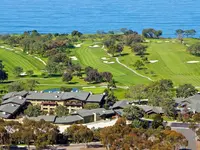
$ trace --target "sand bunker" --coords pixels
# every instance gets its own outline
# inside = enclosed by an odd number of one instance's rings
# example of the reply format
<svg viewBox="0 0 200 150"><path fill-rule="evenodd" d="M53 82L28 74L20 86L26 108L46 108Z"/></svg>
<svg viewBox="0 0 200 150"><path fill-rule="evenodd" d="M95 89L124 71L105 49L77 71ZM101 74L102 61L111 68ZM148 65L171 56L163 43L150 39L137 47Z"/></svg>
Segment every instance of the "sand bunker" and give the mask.
<svg viewBox="0 0 200 150"><path fill-rule="evenodd" d="M69 58L73 59L71 60L78 60L76 56L73 56Z"/></svg>
<svg viewBox="0 0 200 150"><path fill-rule="evenodd" d="M2 48L8 50L14 50L14 49L3 46L0 46L0 48Z"/></svg>
<svg viewBox="0 0 200 150"><path fill-rule="evenodd" d="M82 87L83 89L96 88L96 86L90 86L88 87Z"/></svg>
<svg viewBox="0 0 200 150"><path fill-rule="evenodd" d="M110 64L116 63L112 61L113 62L106 61L103 61L103 63Z"/></svg>
<svg viewBox="0 0 200 150"><path fill-rule="evenodd" d="M164 42L169 43L171 41L166 41Z"/></svg>
<svg viewBox="0 0 200 150"><path fill-rule="evenodd" d="M186 44L187 47L191 46L187 44Z"/></svg>
<svg viewBox="0 0 200 150"><path fill-rule="evenodd" d="M83 44L78 44L74 45L76 48L82 47L80 46Z"/></svg>
<svg viewBox="0 0 200 150"><path fill-rule="evenodd" d="M109 58L103 57L100 59L105 60L109 60Z"/></svg>
<svg viewBox="0 0 200 150"><path fill-rule="evenodd" d="M199 63L199 61L187 61L188 65L189 64Z"/></svg>
<svg viewBox="0 0 200 150"><path fill-rule="evenodd" d="M162 41L157 41L157 43L162 43Z"/></svg>
<svg viewBox="0 0 200 150"><path fill-rule="evenodd" d="M153 63L155 63L159 61L157 60L151 60L148 62Z"/></svg>
<svg viewBox="0 0 200 150"><path fill-rule="evenodd" d="M149 43L151 41L149 40L145 40L145 42Z"/></svg>
<svg viewBox="0 0 200 150"><path fill-rule="evenodd" d="M27 75L26 72L24 72L19 75L21 76L26 76Z"/></svg>
<svg viewBox="0 0 200 150"><path fill-rule="evenodd" d="M88 47L95 48L101 47L98 45L92 45L94 46L90 46Z"/></svg>

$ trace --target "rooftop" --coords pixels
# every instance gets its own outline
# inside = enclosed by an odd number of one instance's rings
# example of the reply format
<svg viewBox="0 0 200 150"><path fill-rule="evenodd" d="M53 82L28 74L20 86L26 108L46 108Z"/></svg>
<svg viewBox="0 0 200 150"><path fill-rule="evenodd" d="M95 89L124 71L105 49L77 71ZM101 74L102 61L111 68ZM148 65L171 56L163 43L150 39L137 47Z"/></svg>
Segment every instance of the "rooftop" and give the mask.
<svg viewBox="0 0 200 150"><path fill-rule="evenodd" d="M74 116L69 116L57 117L55 121L56 124L68 124L75 123L81 121L83 121L83 118L78 115L72 115Z"/></svg>

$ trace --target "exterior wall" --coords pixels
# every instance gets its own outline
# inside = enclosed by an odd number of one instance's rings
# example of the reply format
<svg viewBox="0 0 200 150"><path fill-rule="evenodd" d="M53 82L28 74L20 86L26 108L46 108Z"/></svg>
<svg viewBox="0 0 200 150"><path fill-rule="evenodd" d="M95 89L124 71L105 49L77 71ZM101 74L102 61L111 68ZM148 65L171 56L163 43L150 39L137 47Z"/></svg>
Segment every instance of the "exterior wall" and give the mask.
<svg viewBox="0 0 200 150"><path fill-rule="evenodd" d="M66 107L69 111L70 114L72 112L83 108L83 102L75 99L70 99L72 100L55 101L52 101L57 103L57 105L42 105L43 102L49 102L46 100L44 101L40 100L42 101L36 100L29 100L29 102L33 105L39 105L41 106L41 110L50 113L48 112L55 111L56 107L59 105L66 106Z"/></svg>

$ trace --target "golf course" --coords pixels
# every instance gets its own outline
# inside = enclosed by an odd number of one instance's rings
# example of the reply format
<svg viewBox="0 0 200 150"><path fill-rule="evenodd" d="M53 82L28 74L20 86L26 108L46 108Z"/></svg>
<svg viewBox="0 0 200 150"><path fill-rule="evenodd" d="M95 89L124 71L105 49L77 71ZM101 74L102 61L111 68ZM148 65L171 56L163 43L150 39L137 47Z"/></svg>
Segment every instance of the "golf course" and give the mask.
<svg viewBox="0 0 200 150"><path fill-rule="evenodd" d="M192 84L198 88L200 85L200 57L192 55L187 52L187 46L188 46L199 41L196 39L185 39L186 44L182 44L176 39L156 39L146 40L145 45L149 46L148 47L146 56L148 57L148 61L143 68L138 70L134 67L134 63L141 58L133 53L130 47L125 46L121 56L113 57L107 53L106 49L101 41L95 42L87 39L81 43L79 41L79 46L75 47L70 54L73 62L79 62L83 68L90 66L97 69L101 72L108 71L112 73L118 87L125 88L132 85L141 84L147 84L154 81L161 79L170 79L174 82L175 86L182 84L188 83ZM73 87L77 87L86 91L92 91L95 93L102 93L106 86L104 83L94 84L89 83L80 78L74 76L71 83L67 83L63 82L61 77L57 76L45 78L40 75L45 72L45 61L46 59L39 56L33 56L25 53L21 51L17 48L11 49L5 48L6 46L9 47L9 45L5 45L5 47L0 47L0 60L2 60L6 70L9 75L9 80L13 81L17 80L36 79L40 84L37 88L37 90L41 90L53 88L58 88L62 86ZM34 77L30 77L26 76L25 77L17 78L13 75L13 69L17 66L22 67L24 72L30 70L34 70ZM117 91L120 93L125 90ZM3 84L1 87L7 85Z"/></svg>

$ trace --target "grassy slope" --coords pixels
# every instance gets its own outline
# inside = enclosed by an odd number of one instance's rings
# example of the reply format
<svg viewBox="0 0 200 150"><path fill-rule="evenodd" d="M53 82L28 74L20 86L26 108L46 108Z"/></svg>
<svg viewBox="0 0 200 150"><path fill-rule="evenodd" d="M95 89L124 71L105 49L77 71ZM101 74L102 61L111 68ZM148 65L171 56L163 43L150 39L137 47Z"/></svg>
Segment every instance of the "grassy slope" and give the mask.
<svg viewBox="0 0 200 150"><path fill-rule="evenodd" d="M13 78L13 73L12 73L15 66L19 66L23 68L25 72L26 71L29 70L33 70L35 74L37 74L41 73L41 70L45 68L44 64L33 57L25 54L19 51L15 51L17 52L1 49L0 50L0 60L2 60L9 75L9 78Z"/></svg>
<svg viewBox="0 0 200 150"><path fill-rule="evenodd" d="M149 83L149 81L148 80L143 78L136 75L132 72L120 65L115 61L115 58L111 58L107 61L112 61L116 63L112 64L107 64L103 63L102 57L106 57L109 58L105 51L104 51L100 48L89 48L89 44L83 44L81 48L77 48L75 51L75 54L78 58L80 62L83 66L91 66L98 69L98 70L102 72L104 71L108 71L112 73L114 77L115 80L121 85L130 85L142 83Z"/></svg>
<svg viewBox="0 0 200 150"><path fill-rule="evenodd" d="M180 84L189 83L194 84L192 85L199 86L200 84L200 63L192 64L188 64L185 62L190 61L200 61L200 57L192 56L194 55L189 54L186 50L187 47L179 43L178 41L174 40L168 40L164 39L166 40L151 40L151 41L148 45L148 50L147 52L149 53L148 58L150 60L158 60L158 62L153 64L149 63L150 64L146 64L146 70L141 70L140 73L144 74L156 80L159 79L165 78L170 79L172 79L176 85ZM125 52L130 54L120 58L121 61L126 64L132 68L134 68L133 65L136 60L140 58L139 57L134 55L129 48L125 47ZM196 42L198 40L194 40L188 39L185 41L189 44ZM150 73L151 71L155 72L156 76L154 76ZM166 41L170 41L171 42L166 42Z"/></svg>

